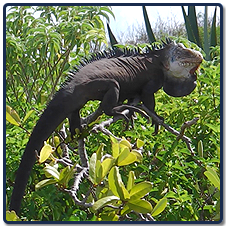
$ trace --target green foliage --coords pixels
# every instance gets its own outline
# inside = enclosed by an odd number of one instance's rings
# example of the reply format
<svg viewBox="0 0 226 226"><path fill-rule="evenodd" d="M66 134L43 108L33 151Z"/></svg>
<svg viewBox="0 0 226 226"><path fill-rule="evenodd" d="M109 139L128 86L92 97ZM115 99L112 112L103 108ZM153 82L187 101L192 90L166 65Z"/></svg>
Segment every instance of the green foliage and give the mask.
<svg viewBox="0 0 226 226"><path fill-rule="evenodd" d="M188 14L187 16L184 7L185 6L180 6L182 7L183 17L184 15L185 24L187 32L188 40L189 40L195 43L199 46L201 47L201 45L199 35L198 25L197 21L196 12L195 6L188 6Z"/></svg>
<svg viewBox="0 0 226 226"><path fill-rule="evenodd" d="M104 27L101 16L109 20L108 14L113 15L109 7L91 6L40 6L36 7L26 6L14 6L9 9L6 18L6 73L7 95L7 102L12 106L15 104L20 106L21 110L25 111L24 103L28 104L41 103L42 105L48 101L59 87L59 85L64 81L71 64L74 65L78 64L81 56L88 55L89 52L100 50L102 43L107 44Z"/></svg>
<svg viewBox="0 0 226 226"><path fill-rule="evenodd" d="M187 16L183 5L182 7L181 5L185 23L188 39L189 40L195 43L205 51L205 57L206 61L211 59L210 52L210 48L211 46L215 47L217 44L216 22L216 13L217 7L216 5L215 10L210 31L210 36L208 33L208 16L207 11L208 13L208 6L205 6L204 21L204 41L202 44L200 40L201 40L199 32L197 19L196 14L195 6L189 6L188 9L188 14Z"/></svg>
<svg viewBox="0 0 226 226"><path fill-rule="evenodd" d="M119 142L112 138L111 137L112 145L112 155L103 156L104 149L104 145L101 145L95 153L91 156L89 166L89 178L95 188L95 195L90 196L89 199L92 199L94 203L91 209L95 214L98 220L104 220L108 219L117 220L121 220L126 219L125 215L135 211L137 213L144 213L142 214L150 213L157 217L165 208L167 204L167 199L165 198L158 201L154 209L149 201L142 199L152 190L152 183L145 181L139 183L135 183L135 175L133 171L129 171L127 182L127 186L125 186L119 171L121 164L118 160L122 153L127 150L131 153L135 151L129 141L123 139ZM36 189L39 189L51 184L54 184L59 187L63 187L67 188L69 180L73 178L73 168L67 167L63 168L60 173L57 169L59 165L55 166L53 161L52 166L46 163L46 167L42 170L49 175L47 176L55 179L45 179L36 184ZM127 152L127 155L123 155L122 159L127 166L133 163L132 161L125 156L129 155ZM136 142L140 144L139 149L145 143L140 140ZM137 160L142 161L141 153ZM109 205L113 205L114 207L109 208ZM66 181L68 182L66 184L61 182ZM45 150L46 144L42 150ZM96 200L94 202L94 196Z"/></svg>

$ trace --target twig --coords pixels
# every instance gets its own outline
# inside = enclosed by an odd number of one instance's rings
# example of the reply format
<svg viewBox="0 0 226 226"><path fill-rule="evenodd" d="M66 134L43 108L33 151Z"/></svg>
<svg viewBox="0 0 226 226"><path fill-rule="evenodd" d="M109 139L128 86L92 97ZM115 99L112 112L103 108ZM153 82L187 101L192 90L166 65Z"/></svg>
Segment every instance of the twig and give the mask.
<svg viewBox="0 0 226 226"><path fill-rule="evenodd" d="M146 106L142 105L141 106L141 107L146 113L152 117L152 119L154 119L158 124L162 126L167 130L173 134L177 136L181 135L180 134L179 132L163 122L161 119L159 119L157 115L153 112L149 110ZM192 143L190 138L189 138L184 135L180 138L184 141L190 143Z"/></svg>
<svg viewBox="0 0 226 226"><path fill-rule="evenodd" d="M184 129L194 124L198 121L199 118L195 118L192 120L188 122L185 122L183 126L181 128L181 132L179 132L163 122L162 120L158 118L158 117L155 113L151 111L146 107L143 105L141 105L142 109L149 115L159 124L165 128L167 130L173 134L176 135L178 140L180 139L181 139L186 143L187 147L188 148L190 152L193 157L195 156L195 153L192 147L191 148L191 143L192 143L191 139L184 135ZM195 162L200 166L202 166L202 163L198 160L194 159ZM179 139L178 138L179 136Z"/></svg>
<svg viewBox="0 0 226 226"><path fill-rule="evenodd" d="M147 213L146 216L149 221L155 221L155 219L150 215L152 214Z"/></svg>
<svg viewBox="0 0 226 226"><path fill-rule="evenodd" d="M65 158L69 159L69 150L67 145L63 142L60 144L60 146L62 150L62 157ZM62 127L59 132L60 137L61 141L64 141L67 137L66 130L64 125L63 123Z"/></svg>
<svg viewBox="0 0 226 226"><path fill-rule="evenodd" d="M196 124L199 119L197 116L196 118L195 118L190 121L185 122L181 127L181 129L180 133L177 137L177 140L181 139L184 135L185 129L192 126L192 125Z"/></svg>
<svg viewBox="0 0 226 226"><path fill-rule="evenodd" d="M87 203L79 200L76 195L75 192L74 192L71 190L64 189L64 191L68 192L72 197L76 205L78 205L82 206L86 208L89 208L93 206L93 204L91 203ZM84 199L85 200L88 198Z"/></svg>
<svg viewBox="0 0 226 226"><path fill-rule="evenodd" d="M123 115L125 115L129 113L129 110L127 109L123 111L122 110L122 115L121 115L114 116L114 117L102 122L99 124L95 125L91 131L97 133L98 130L107 135L107 136L111 136L115 138L115 139L119 141L122 139L120 138L119 138L114 135L108 130L105 127L107 126L108 127L113 123L114 123L119 120L122 119L124 119L124 116Z"/></svg>
<svg viewBox="0 0 226 226"><path fill-rule="evenodd" d="M81 118L81 123L82 127L84 125L88 125L93 122L100 116L103 114L103 111L101 107L99 106L96 111L89 115L85 118Z"/></svg>
<svg viewBox="0 0 226 226"><path fill-rule="evenodd" d="M93 203L86 203L87 199L90 194L92 190L92 187L88 190L83 200L81 201L77 198L76 193L77 195L77 191L79 188L79 184L81 183L82 179L83 178L87 177L87 174L88 168L83 168L75 177L73 186L70 190L66 189L63 190L67 192L72 196L72 197L76 205L78 205L82 206L86 208L92 207Z"/></svg>
<svg viewBox="0 0 226 226"><path fill-rule="evenodd" d="M77 193L78 188L79 190L79 185L82 180L82 178L83 178L85 177L88 170L88 168L83 168L80 172L76 174L74 181L74 183L71 189L73 192Z"/></svg>
<svg viewBox="0 0 226 226"><path fill-rule="evenodd" d="M78 153L80 157L81 162L81 166L84 167L89 167L88 159L86 151L85 146L84 138L80 138L78 141Z"/></svg>
<svg viewBox="0 0 226 226"><path fill-rule="evenodd" d="M101 123L96 125L92 128L91 132L97 133L98 131L98 130L107 135L107 136L111 136L115 138L117 140L121 140L121 139L112 134L110 131L105 128L105 126L109 126L114 122L114 118L111 118L107 120L102 122Z"/></svg>
<svg viewBox="0 0 226 226"><path fill-rule="evenodd" d="M65 166L69 166L72 167L73 165L71 160L67 158L62 158L60 159L54 158L56 162L60 163Z"/></svg>

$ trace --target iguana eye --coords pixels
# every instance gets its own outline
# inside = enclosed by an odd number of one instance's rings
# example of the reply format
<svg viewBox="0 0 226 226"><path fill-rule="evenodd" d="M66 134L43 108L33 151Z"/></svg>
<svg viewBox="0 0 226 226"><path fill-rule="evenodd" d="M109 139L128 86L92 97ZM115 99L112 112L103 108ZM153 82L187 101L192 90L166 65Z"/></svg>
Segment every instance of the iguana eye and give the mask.
<svg viewBox="0 0 226 226"><path fill-rule="evenodd" d="M178 47L185 48L185 47L182 43L178 43Z"/></svg>

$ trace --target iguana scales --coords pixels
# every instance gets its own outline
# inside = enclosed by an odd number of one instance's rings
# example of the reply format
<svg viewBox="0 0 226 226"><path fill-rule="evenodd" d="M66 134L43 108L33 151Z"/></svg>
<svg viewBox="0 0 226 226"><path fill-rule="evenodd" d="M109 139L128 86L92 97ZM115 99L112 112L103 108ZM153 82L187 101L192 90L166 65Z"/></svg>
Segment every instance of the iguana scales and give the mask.
<svg viewBox="0 0 226 226"><path fill-rule="evenodd" d="M153 112L155 106L154 93L161 88L170 96L179 97L190 94L196 86L196 71L201 63L203 58L200 52L186 48L181 43L177 44L173 41L167 38L161 45L157 46L146 47L145 51L141 51L137 49L133 51L124 51L114 50L97 55L89 62L83 62L81 67L73 73L68 82L59 90L50 102L38 121L32 133L28 142L19 167L17 171L14 188L11 199L10 210L14 210L18 213L31 170L36 161L35 149L39 152L44 142L65 118L69 118L70 130L73 136L76 128L81 129L79 111L89 100L101 100L100 106L104 113L110 116L120 115L123 110L127 107L131 112L136 109L120 103L127 99L132 99L138 96L146 107Z"/></svg>

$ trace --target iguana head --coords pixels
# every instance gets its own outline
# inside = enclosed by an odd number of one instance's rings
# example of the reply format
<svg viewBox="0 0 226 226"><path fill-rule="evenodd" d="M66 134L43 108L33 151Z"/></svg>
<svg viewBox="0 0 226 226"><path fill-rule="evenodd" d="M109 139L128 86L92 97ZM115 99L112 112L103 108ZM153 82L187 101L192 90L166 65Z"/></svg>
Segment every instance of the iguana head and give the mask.
<svg viewBox="0 0 226 226"><path fill-rule="evenodd" d="M203 57L201 53L195 50L187 48L181 43L176 44L175 42L170 42L165 46L164 51L164 59L162 62L164 66L164 72L165 78L163 88L166 93L170 95L175 97L184 96L189 94L193 91L196 86L196 82L197 78L196 71L200 65L203 59Z"/></svg>

